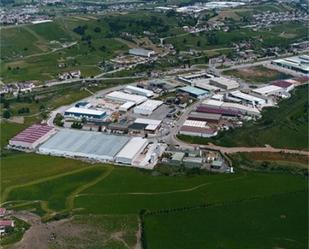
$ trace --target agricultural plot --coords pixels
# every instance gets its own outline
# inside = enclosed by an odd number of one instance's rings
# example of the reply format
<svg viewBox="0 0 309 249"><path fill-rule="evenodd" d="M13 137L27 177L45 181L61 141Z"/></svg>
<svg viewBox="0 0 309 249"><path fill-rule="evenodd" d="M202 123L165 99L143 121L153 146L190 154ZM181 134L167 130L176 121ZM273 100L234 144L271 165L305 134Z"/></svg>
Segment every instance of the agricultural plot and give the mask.
<svg viewBox="0 0 309 249"><path fill-rule="evenodd" d="M263 117L255 122L247 122L243 127L220 133L216 137L211 139L194 137L179 135L178 137L183 140L192 143L203 144L207 144L210 142L218 145L231 147L236 146L262 146L268 144L274 147L281 148L308 149L308 95L307 97L308 89L308 84L297 88L293 94L292 92L292 97L279 103L279 108L268 108L262 112Z"/></svg>
<svg viewBox="0 0 309 249"><path fill-rule="evenodd" d="M224 71L224 74L238 78L239 78L250 84L261 84L259 83L266 84L270 82L270 81L286 79L292 77L288 75L277 71L275 70L269 69L263 66L255 66L253 67L249 67Z"/></svg>
<svg viewBox="0 0 309 249"><path fill-rule="evenodd" d="M179 248L187 249L194 248L229 248L233 249L244 248L256 249L277 248L293 248L303 249L307 248L308 239L307 237L308 199L306 191L287 194L279 194L271 197L259 198L246 201L227 203L197 209L153 215L146 215L145 220L145 235L147 248L170 248L168 249Z"/></svg>

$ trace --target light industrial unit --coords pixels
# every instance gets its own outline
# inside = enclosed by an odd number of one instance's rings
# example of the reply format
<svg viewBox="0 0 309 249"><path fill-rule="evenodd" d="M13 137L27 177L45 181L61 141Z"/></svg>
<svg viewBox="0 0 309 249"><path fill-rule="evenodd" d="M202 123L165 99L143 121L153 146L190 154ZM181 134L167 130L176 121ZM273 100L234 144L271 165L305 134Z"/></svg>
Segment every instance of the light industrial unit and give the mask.
<svg viewBox="0 0 309 249"><path fill-rule="evenodd" d="M133 94L137 94L143 96L148 97L148 98L153 96L154 95L153 91L138 87L129 85L127 85L124 89L125 92L128 92Z"/></svg>
<svg viewBox="0 0 309 249"><path fill-rule="evenodd" d="M163 104L163 102L158 100L148 100L143 103L139 105L134 108L134 113L138 114L147 115L151 115L153 111Z"/></svg>
<svg viewBox="0 0 309 249"><path fill-rule="evenodd" d="M11 139L9 141L9 146L12 148L17 149L21 149L34 150L37 146L45 141L56 132L55 128L47 125L36 124L31 126L19 133Z"/></svg>
<svg viewBox="0 0 309 249"><path fill-rule="evenodd" d="M111 100L113 101L124 102L122 103L129 102L134 102L136 105L146 101L147 99L147 97L138 95L130 94L119 91L115 91L110 93L105 96L106 98Z"/></svg>
<svg viewBox="0 0 309 249"><path fill-rule="evenodd" d="M115 160L117 163L126 164L132 164L132 163L137 156L145 149L148 144L148 140L140 137L134 137L125 145L117 155L115 159Z"/></svg>
<svg viewBox="0 0 309 249"><path fill-rule="evenodd" d="M89 120L94 119L102 119L106 116L106 112L104 111L97 110L84 108L71 107L64 112L64 116L68 118L72 118L79 119L85 118Z"/></svg>

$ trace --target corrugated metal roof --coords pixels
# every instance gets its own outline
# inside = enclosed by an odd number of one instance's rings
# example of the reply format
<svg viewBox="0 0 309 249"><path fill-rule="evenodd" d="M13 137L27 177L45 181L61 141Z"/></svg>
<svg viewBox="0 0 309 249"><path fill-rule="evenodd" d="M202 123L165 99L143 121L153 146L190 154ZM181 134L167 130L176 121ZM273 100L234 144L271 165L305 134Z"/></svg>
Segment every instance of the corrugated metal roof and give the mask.
<svg viewBox="0 0 309 249"><path fill-rule="evenodd" d="M117 155L116 158L124 158L133 159L142 148L145 147L148 142L147 139L146 139L139 137L133 137L121 150Z"/></svg>

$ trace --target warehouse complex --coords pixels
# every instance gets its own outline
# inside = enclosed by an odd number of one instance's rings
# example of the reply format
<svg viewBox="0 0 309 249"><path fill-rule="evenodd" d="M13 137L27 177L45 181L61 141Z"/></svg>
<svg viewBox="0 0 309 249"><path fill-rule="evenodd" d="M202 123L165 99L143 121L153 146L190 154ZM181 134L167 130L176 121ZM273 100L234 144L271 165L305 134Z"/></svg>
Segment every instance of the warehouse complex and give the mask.
<svg viewBox="0 0 309 249"><path fill-rule="evenodd" d="M50 139L41 146L39 148L39 153L44 154L52 155L69 157L74 158L82 158L92 160L100 161L102 162L113 161L116 155L123 147L129 140L129 138L124 136L108 135L98 132L82 131L66 129L61 130Z"/></svg>
<svg viewBox="0 0 309 249"><path fill-rule="evenodd" d="M130 92L128 93L136 94L144 96L148 98L152 97L155 94L150 90L144 89L142 88L129 85L124 88L125 93L126 92Z"/></svg>
<svg viewBox="0 0 309 249"><path fill-rule="evenodd" d="M309 73L309 56L307 55L300 55L302 56L297 56L281 59L274 60L271 62L272 64L280 67L285 68L298 72L308 75Z"/></svg>
<svg viewBox="0 0 309 249"><path fill-rule="evenodd" d="M139 95L125 93L120 91L115 91L106 95L106 98L110 100L122 102L133 102L136 104L141 104L141 103L146 101L147 99L147 97Z"/></svg>

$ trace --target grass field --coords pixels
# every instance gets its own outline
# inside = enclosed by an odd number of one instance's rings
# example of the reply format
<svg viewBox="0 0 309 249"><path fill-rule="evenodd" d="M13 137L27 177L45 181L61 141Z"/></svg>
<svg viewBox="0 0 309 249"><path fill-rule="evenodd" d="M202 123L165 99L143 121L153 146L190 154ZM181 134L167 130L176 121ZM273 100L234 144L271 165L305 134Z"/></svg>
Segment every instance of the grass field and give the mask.
<svg viewBox="0 0 309 249"><path fill-rule="evenodd" d="M188 249L193 248L197 249L201 248L225 248L236 249L240 248L261 249L273 248L306 249L308 244L307 233L308 229L307 224L308 215L307 210L308 206L306 192L298 192L300 193L285 194L269 197L231 203L226 203L199 209L180 212L172 212L167 214L146 216L145 221L145 235L147 243L147 248L151 249L160 248L166 248L170 249L177 248ZM296 225L298 229L292 229Z"/></svg>
<svg viewBox="0 0 309 249"><path fill-rule="evenodd" d="M208 227L212 226L216 227L222 221L219 217L226 217L231 213L224 208L225 203L235 202L235 209L247 207L252 199L274 201L277 195L284 196L286 203L293 203L299 207L293 200L294 195L288 193L307 191L307 178L283 173L269 173L245 171L239 171L235 174L203 174L199 175L165 176L152 172L138 170L125 167L117 167L104 165L90 166L82 162L68 159L30 154L20 154L16 155L8 155L2 159L1 170L3 178L1 182L3 191L2 202L6 202L5 206L19 210L30 210L42 216L44 220L56 217L65 217L70 214L80 215L85 221L89 215L104 216L108 226L114 226L114 219L131 219L126 227L121 228L115 225L114 229L127 230L131 231L126 243L137 243L132 231L136 231L136 224L139 212L144 209L148 212L160 213L160 210L180 210L203 205L219 205L222 210L222 215L217 217L218 221L212 219ZM157 221L151 216L148 224L148 215L146 221L146 239L150 246L154 244L151 234L161 229L154 228L153 222L161 227L161 219L159 215ZM279 230L272 237L280 235L279 241L286 236L286 229L272 223L260 234L264 234L273 227ZM304 244L303 231L303 225L290 221L287 225L296 231L300 230L298 240ZM227 234L225 243L233 248L235 244L233 234ZM249 215L259 217L260 203L256 209L252 209ZM188 232L183 228L189 238L196 242L195 233ZM250 237L243 243L254 243L262 246L258 241ZM243 232L252 228L249 221L239 231ZM200 229L200 224L193 216L190 222ZM168 248L169 244L162 236L162 248ZM210 243L218 243L220 237L209 239L205 236ZM299 195L298 200L306 203L305 195ZM171 229L170 238L177 235ZM117 245L120 241L113 241L111 246ZM230 227L236 227L235 221L231 222ZM173 212L170 217L165 220L173 220ZM298 213L302 218L306 218L303 213ZM199 243L204 243L206 239L201 239ZM294 207L289 206L291 214ZM166 225L165 229L169 229L171 225ZM274 211L281 213L281 208ZM65 241L71 245L73 241ZM19 175L23 175L22 182ZM125 248L122 244L118 248ZM100 221L98 217L97 221L99 226ZM155 243L152 248L157 248ZM267 215L273 211L269 210ZM21 164L16 164L17 160Z"/></svg>
<svg viewBox="0 0 309 249"><path fill-rule="evenodd" d="M240 168L246 169L250 169L258 171L275 172L288 172L293 174L308 175L309 157L304 155L291 154L283 153L257 152L253 152L249 153L238 153L229 155L236 165L239 165Z"/></svg>
<svg viewBox="0 0 309 249"><path fill-rule="evenodd" d="M289 75L279 72L275 70L269 69L263 66L253 66L255 67L250 67L238 69L236 69L224 71L224 74L242 79L250 84L269 83L270 81L286 79L291 78Z"/></svg>
<svg viewBox="0 0 309 249"><path fill-rule="evenodd" d="M221 133L214 138L209 139L179 135L178 137L183 140L192 143L203 144L207 144L210 142L214 143L218 145L231 147L236 146L262 146L268 144L278 148L308 149L308 84L297 88L292 94L292 97L279 103L279 108L268 108L262 113L263 117L255 122L247 122L243 127Z"/></svg>

